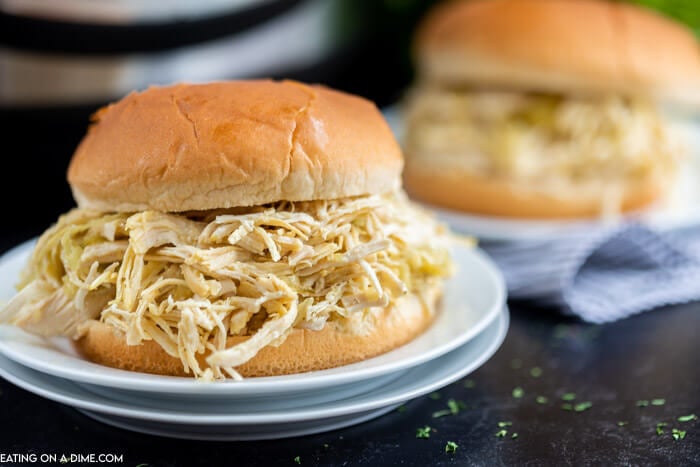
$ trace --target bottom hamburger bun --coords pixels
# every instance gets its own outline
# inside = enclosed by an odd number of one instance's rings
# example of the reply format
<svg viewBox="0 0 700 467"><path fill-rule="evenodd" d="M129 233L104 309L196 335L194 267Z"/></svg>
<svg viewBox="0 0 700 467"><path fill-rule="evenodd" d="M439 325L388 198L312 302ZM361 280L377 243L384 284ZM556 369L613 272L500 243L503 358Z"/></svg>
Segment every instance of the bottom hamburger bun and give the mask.
<svg viewBox="0 0 700 467"><path fill-rule="evenodd" d="M436 309L441 293L441 288L433 287L425 293L425 300L413 294L400 298L394 306L383 309L374 309L350 330L345 330L335 322L328 322L322 330L294 329L280 346L265 346L251 359L235 369L244 377L274 376L306 372L331 368L361 361L387 352L412 340L427 329L437 314ZM102 322L93 321L88 326L84 335L74 343L75 348L86 359L105 366L138 372L174 376L187 376L180 359L169 355L155 341L145 341L138 345L127 345L124 333ZM243 341L248 337L229 337L227 342L228 348ZM206 355L199 357L200 364L204 363Z"/></svg>
<svg viewBox="0 0 700 467"><path fill-rule="evenodd" d="M600 182L585 185L574 184L554 190L546 190L537 185L497 178L493 178L454 168L430 167L408 162L404 174L404 182L407 192L412 198L432 205L470 213L501 217L540 219L595 218L605 214L634 211L648 206L662 197L671 186L671 176L663 169L646 177L635 180L617 182L612 186L607 186Z"/></svg>

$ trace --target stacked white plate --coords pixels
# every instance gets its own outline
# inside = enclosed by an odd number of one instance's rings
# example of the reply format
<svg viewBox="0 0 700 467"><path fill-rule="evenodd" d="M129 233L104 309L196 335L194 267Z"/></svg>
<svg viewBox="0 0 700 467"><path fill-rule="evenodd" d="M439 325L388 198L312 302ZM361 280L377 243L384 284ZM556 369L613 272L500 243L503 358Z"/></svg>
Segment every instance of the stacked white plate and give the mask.
<svg viewBox="0 0 700 467"><path fill-rule="evenodd" d="M435 322L425 333L410 343L383 355L358 363L332 369L295 375L205 383L186 378L168 377L136 373L104 367L82 359L66 339L41 339L11 327L0 325L0 375L8 381L38 395L74 407L90 417L111 425L139 432L181 438L217 440L241 440L279 438L317 433L356 424L379 416L410 400L434 391L466 376L487 361L500 346L506 334L509 322L504 284L500 274L491 261L477 249L455 247L458 273L449 281ZM14 293L14 285L34 243L29 242L12 249L0 259L0 301L7 301Z"/></svg>

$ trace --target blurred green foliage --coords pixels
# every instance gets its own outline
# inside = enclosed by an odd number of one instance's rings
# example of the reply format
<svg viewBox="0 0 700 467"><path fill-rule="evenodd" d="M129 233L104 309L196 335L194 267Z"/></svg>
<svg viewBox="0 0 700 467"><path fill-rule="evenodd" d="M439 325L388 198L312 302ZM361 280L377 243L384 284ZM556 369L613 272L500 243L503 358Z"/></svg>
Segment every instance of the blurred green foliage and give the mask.
<svg viewBox="0 0 700 467"><path fill-rule="evenodd" d="M696 35L700 36L700 0L630 0L631 2L651 8L678 20L684 23L694 30Z"/></svg>

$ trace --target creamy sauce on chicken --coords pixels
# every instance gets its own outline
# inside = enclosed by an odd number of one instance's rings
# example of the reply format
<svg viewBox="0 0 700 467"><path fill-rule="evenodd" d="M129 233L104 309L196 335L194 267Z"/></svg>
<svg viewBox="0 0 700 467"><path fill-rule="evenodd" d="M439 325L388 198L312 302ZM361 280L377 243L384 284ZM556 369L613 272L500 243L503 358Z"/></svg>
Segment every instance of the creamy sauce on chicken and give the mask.
<svg viewBox="0 0 700 467"><path fill-rule="evenodd" d="M406 103L407 127L405 145L410 158L439 159L442 165L449 164L483 175L539 184L543 189L580 183L619 181L625 179L639 179L649 175L651 170L673 170L682 148L673 141L657 109L650 102L618 96L581 98L552 95L478 90L455 90L425 87L415 89Z"/></svg>

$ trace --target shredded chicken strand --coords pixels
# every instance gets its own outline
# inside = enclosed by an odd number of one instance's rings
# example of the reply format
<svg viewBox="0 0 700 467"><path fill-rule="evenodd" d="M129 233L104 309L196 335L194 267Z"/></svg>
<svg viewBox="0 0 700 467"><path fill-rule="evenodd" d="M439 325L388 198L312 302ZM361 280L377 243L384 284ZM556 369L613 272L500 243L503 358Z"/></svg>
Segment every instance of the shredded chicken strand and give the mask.
<svg viewBox="0 0 700 467"><path fill-rule="evenodd" d="M584 97L494 91L475 89L452 89L426 87L415 90L407 101L406 109L407 119L406 146L411 158L440 154L453 163L475 172L511 179L535 181L539 184L564 184L576 182L643 178L652 170L660 166L672 171L683 152L682 144L675 143L658 109L649 101L618 96Z"/></svg>
<svg viewBox="0 0 700 467"><path fill-rule="evenodd" d="M375 308L388 306L407 293L422 295L439 280L452 272L447 232L426 213L409 203L403 192L328 201L284 203L244 209L176 214L151 211L109 214L76 209L66 214L40 238L19 285L20 292L0 313L0 322L16 323L37 334L79 337L91 320L97 319L125 333L129 346L152 340L168 354L181 360L184 370L201 379L241 378L236 369L267 346L281 344L293 328L320 329L330 320L341 324ZM243 342L228 347L227 337L248 336Z"/></svg>

